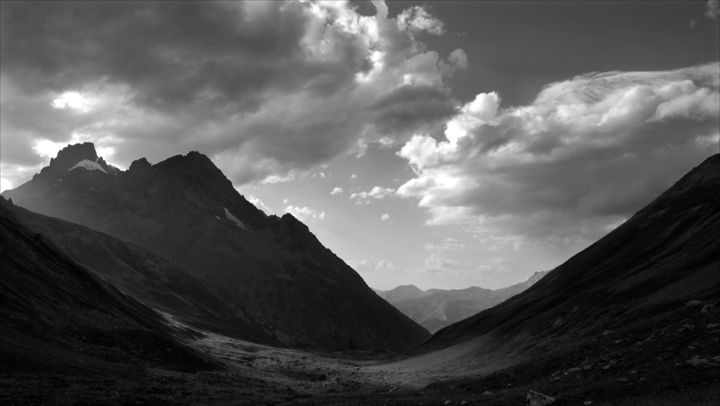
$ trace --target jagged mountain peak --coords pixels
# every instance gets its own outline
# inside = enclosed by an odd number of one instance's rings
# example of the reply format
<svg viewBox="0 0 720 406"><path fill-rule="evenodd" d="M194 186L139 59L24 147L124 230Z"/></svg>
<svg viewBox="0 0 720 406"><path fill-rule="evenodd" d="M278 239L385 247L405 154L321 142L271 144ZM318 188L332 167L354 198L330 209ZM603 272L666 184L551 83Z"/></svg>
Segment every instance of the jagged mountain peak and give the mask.
<svg viewBox="0 0 720 406"><path fill-rule="evenodd" d="M306 225L290 214L279 217L268 217L239 194L231 182L206 155L195 151L182 155L176 155L152 165L145 159L136 160L127 171L112 177L98 177L89 171L73 170L70 176L35 179L3 194L14 199L17 204L43 214L77 223L148 249L151 254L181 265L186 272L207 284L212 291L245 319L253 322L253 334L287 346L334 350L355 349L384 351L407 348L419 344L427 338L428 332L372 293L356 272L318 241Z"/></svg>
<svg viewBox="0 0 720 406"><path fill-rule="evenodd" d="M98 168L101 172L108 173L109 167L102 157L98 157L94 144L90 142L85 143L71 144L60 150L55 158L51 158L49 165L42 170L40 176L54 175L58 176L78 167L87 169L92 168Z"/></svg>
<svg viewBox="0 0 720 406"><path fill-rule="evenodd" d="M145 157L144 157L137 159L132 162L128 170L128 171L132 172L134 171L147 169L151 167L152 166L149 162Z"/></svg>
<svg viewBox="0 0 720 406"><path fill-rule="evenodd" d="M55 158L51 159L50 166L64 165L68 165L68 168L78 162L85 159L93 161L97 160L98 156L94 144L90 142L85 143L71 144L60 150Z"/></svg>
<svg viewBox="0 0 720 406"><path fill-rule="evenodd" d="M196 151L192 151L184 155L176 155L169 158L152 166L158 173L163 173L181 179L185 182L199 181L206 185L211 185L216 188L223 187L228 191L233 188L232 183L216 165L207 156Z"/></svg>

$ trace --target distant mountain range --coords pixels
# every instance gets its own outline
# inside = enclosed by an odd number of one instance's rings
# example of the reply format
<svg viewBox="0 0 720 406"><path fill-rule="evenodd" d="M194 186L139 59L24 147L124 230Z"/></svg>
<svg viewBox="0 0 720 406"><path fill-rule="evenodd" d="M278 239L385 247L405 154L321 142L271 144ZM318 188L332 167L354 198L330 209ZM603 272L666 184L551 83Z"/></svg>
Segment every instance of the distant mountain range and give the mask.
<svg viewBox="0 0 720 406"><path fill-rule="evenodd" d="M389 302L403 313L433 333L449 325L471 316L483 310L490 308L525 290L541 279L549 271L536 272L525 281L500 289L492 290L479 287L471 287L464 289L455 289L451 290L435 289L422 290L413 285L403 285L387 291L375 290L378 295Z"/></svg>
<svg viewBox="0 0 720 406"><path fill-rule="evenodd" d="M304 224L289 214L280 217L267 215L250 203L234 189L233 185L207 157L197 152L175 156L152 166L144 157L133 162L128 170L122 171L107 164L97 153L91 143L67 146L30 181L2 194L18 205L41 214L86 226L81 227L20 213L26 225L46 234L100 276L116 283L137 299L172 312L184 307L189 310L187 320L202 320L201 327L218 327L224 332L284 346L330 350L361 350L394 351L416 346L428 338L429 333L376 295L353 269L320 243Z"/></svg>

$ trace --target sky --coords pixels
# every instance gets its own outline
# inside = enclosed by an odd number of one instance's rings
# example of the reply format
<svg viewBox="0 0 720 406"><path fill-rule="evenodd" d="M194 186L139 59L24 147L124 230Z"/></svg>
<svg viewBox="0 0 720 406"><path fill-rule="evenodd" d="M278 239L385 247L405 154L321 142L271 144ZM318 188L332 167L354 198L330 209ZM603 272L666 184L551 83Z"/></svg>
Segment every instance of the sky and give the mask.
<svg viewBox="0 0 720 406"><path fill-rule="evenodd" d="M194 149L209 156L246 198L269 214L291 213L306 223L322 243L355 268L371 287L383 289L410 283L422 288L504 287L557 266L623 222L705 158L717 152L720 141L720 50L717 1L537 1L277 2L107 2L0 2L0 189L11 189L28 180L68 143L92 141L105 160L123 169L142 156L154 163Z"/></svg>

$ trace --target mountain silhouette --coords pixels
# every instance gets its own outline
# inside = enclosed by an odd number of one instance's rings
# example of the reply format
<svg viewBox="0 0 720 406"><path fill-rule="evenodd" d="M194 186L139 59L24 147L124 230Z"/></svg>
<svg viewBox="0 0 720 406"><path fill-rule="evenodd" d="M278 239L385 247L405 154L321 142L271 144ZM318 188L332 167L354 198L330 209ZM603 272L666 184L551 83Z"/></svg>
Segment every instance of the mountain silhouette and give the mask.
<svg viewBox="0 0 720 406"><path fill-rule="evenodd" d="M127 171L112 171L88 144L76 144L64 148L52 162L30 181L2 194L27 209L82 225L143 247L160 257L181 265L187 272L201 280L220 298L258 328L257 336L267 336L269 342L286 346L332 350L363 350L390 351L410 348L423 342L429 335L425 330L375 294L355 271L318 241L305 224L288 213L281 217L268 216L245 199L209 158L197 152L174 156L154 165L143 159L135 160Z"/></svg>

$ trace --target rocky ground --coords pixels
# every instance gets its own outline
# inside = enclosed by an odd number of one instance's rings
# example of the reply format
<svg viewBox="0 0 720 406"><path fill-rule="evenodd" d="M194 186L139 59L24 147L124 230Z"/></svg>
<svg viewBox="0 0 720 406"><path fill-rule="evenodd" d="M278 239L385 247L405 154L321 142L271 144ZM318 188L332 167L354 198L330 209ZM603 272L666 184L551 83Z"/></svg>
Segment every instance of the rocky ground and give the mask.
<svg viewBox="0 0 720 406"><path fill-rule="evenodd" d="M604 330L599 336L578 344L566 343L561 356L549 355L513 365L480 365L467 356L473 349L461 348L443 355L449 363L421 356L399 361L373 359L367 354L354 354L352 359L335 354L321 354L264 346L205 332L190 334L187 327L170 319L175 328L183 331L186 342L219 360L219 368L190 373L153 368L119 369L99 377L89 372L5 374L0 377L0 404L317 404L321 405L342 404L511 405L524 405L529 392L533 391L553 397L552 405L717 405L720 400L720 312L716 303L688 302L660 326L651 319L629 330L621 328Z"/></svg>

